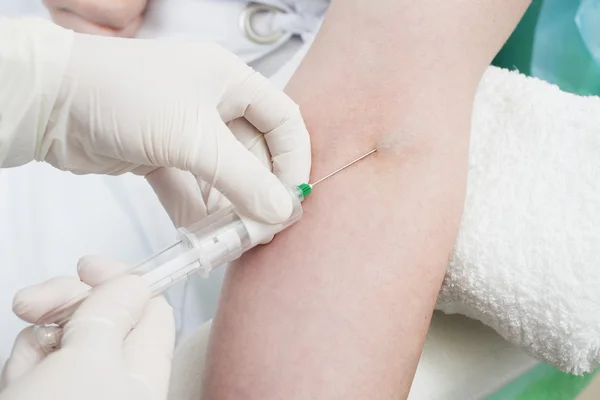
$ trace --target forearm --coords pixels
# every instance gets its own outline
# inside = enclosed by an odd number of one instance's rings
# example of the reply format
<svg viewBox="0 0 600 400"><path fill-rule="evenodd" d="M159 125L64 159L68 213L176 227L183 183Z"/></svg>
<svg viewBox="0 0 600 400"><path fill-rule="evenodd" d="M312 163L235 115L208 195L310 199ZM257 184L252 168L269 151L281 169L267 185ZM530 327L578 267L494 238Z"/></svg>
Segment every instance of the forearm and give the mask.
<svg viewBox="0 0 600 400"><path fill-rule="evenodd" d="M318 187L304 205L305 215L299 224L278 235L272 244L254 251L228 272L220 307L214 323L205 379L204 399L392 399L408 392L435 301L460 222L466 176L469 123L473 96L482 72L527 7L520 1L444 5L439 2L386 1L376 7L368 6L366 1L342 1L333 4L318 39L288 87L288 93L300 104L313 140L313 178L319 177L385 141L377 154Z"/></svg>

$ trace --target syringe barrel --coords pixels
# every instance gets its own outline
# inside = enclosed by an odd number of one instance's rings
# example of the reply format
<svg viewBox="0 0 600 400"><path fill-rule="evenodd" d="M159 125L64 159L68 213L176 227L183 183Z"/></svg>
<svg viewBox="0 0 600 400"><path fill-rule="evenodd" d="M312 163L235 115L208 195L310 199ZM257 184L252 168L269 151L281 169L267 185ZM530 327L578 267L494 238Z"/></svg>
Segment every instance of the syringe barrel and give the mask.
<svg viewBox="0 0 600 400"><path fill-rule="evenodd" d="M293 212L285 222L273 225L257 222L238 213L234 207L227 207L207 217L185 229L179 229L179 241L133 268L125 273L139 275L148 283L154 295L158 295L173 285L191 275L199 273L206 277L213 269L239 258L244 252L266 241L274 235L298 221L302 215L301 201L304 199L302 191L296 188L289 188L293 204ZM37 321L38 324L65 324L78 306L91 294L90 290L73 298L68 302L46 314Z"/></svg>
<svg viewBox="0 0 600 400"><path fill-rule="evenodd" d="M169 287L193 274L199 273L206 278L212 270L220 266L231 262L238 258L245 252L269 239L274 235L298 221L302 215L302 193L295 188L289 188L293 204L293 212L285 222L275 225L260 223L238 213L234 207L227 207L207 217L187 228L178 230L181 244L174 255L165 259L165 254L159 254L136 268L133 273L141 275L148 283L155 294L161 293Z"/></svg>

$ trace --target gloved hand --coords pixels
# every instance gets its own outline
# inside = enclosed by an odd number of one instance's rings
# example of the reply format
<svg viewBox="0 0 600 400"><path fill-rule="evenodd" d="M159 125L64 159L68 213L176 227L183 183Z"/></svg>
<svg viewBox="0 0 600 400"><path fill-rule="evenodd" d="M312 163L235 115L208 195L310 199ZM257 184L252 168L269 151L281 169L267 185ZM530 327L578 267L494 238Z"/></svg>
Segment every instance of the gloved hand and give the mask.
<svg viewBox="0 0 600 400"><path fill-rule="evenodd" d="M43 0L54 22L66 28L72 29L77 32L108 36L133 37L142 23L144 11L147 5L147 0Z"/></svg>
<svg viewBox="0 0 600 400"><path fill-rule="evenodd" d="M175 329L172 311L163 297L150 299L150 290L140 277L126 276L110 281L94 289L91 295L77 310L65 327L61 349L48 355L41 351L35 340L33 327L25 328L17 338L11 356L7 362L2 373L0 400L31 400L43 398L53 400L98 400L165 399L167 394L171 360L174 345ZM22 290L14 299L14 309L18 316L29 322L33 322L80 291L86 290L90 287L75 278L60 278ZM81 260L78 267L80 278L92 286L97 285L124 268L122 264L89 257Z"/></svg>
<svg viewBox="0 0 600 400"><path fill-rule="evenodd" d="M162 171L149 180L174 221L194 221L207 213L204 206L214 187L244 214L262 222L280 223L290 215L293 205L282 183L297 184L307 181L310 168L310 139L297 105L281 91L235 56L215 44L205 43L133 40L84 35L76 35L65 77L45 131L37 140L35 159L46 161L59 168L77 173L119 174L130 171L146 175L161 167L172 167L193 173L184 177L177 171ZM204 199L196 180L204 182ZM261 163L260 158L268 163L267 167Z"/></svg>

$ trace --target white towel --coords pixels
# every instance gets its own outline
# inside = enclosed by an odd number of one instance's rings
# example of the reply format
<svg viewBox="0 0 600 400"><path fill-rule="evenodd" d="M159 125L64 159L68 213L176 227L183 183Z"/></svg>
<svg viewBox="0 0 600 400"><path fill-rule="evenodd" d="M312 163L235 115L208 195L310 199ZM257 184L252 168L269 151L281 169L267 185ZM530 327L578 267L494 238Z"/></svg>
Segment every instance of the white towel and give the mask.
<svg viewBox="0 0 600 400"><path fill-rule="evenodd" d="M481 321L494 329L510 342L522 347L534 357L568 372L579 374L593 370L600 362L600 98L578 96L560 91L558 87L538 79L490 66L480 84L475 101L472 122L468 185L465 207L459 237L436 308L449 314L459 313ZM308 49L304 48L271 79L282 87L293 74Z"/></svg>
<svg viewBox="0 0 600 400"><path fill-rule="evenodd" d="M579 374L593 370L600 363L600 98L576 96L562 92L556 87L539 80L496 68L489 68L481 83L476 99L473 118L467 196L460 233L436 308L448 313L460 313L479 320L493 328L509 341L524 348L535 357L568 372Z"/></svg>

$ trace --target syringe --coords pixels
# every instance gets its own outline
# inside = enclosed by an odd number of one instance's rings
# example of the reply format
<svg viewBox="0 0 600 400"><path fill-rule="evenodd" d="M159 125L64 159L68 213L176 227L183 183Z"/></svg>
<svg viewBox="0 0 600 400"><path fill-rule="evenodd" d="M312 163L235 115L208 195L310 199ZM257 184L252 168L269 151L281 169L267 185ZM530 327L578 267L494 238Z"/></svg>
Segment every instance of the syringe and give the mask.
<svg viewBox="0 0 600 400"><path fill-rule="evenodd" d="M186 229L178 228L178 241L125 273L139 275L148 283L154 296L160 294L173 285L198 272L206 278L213 269L235 260L248 250L254 247L298 221L302 215L302 201L311 193L314 186L361 160L374 153L374 149L311 184L302 184L289 190L293 205L292 215L285 222L275 225L264 224L250 219L238 213L234 207L229 207L212 214ZM61 326L65 324L76 309L90 295L92 288L44 315L37 321L38 325L54 324Z"/></svg>

